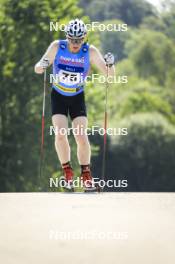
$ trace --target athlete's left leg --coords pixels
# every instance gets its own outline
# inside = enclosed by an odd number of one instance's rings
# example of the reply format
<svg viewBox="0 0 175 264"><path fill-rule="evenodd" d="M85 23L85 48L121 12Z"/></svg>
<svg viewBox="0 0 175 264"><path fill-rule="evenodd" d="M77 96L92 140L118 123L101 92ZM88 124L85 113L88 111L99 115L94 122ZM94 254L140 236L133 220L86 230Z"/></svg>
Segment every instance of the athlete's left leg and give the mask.
<svg viewBox="0 0 175 264"><path fill-rule="evenodd" d="M95 191L96 189L95 184L94 186L93 179L91 173L90 164L91 154L91 150L86 129L88 124L88 121L86 116L79 116L75 118L74 118L72 122L73 124L73 128L77 128L76 133L74 133L74 135L77 145L77 155L79 163L81 166L81 179L83 182L84 190L87 191Z"/></svg>
<svg viewBox="0 0 175 264"><path fill-rule="evenodd" d="M72 122L73 128L77 128L77 132L76 130L74 130L78 133L74 134L74 135L77 145L77 157L80 165L86 165L90 164L91 152L90 144L88 138L88 134L87 136L86 130L88 123L87 117L85 116L79 116L75 118L74 118Z"/></svg>

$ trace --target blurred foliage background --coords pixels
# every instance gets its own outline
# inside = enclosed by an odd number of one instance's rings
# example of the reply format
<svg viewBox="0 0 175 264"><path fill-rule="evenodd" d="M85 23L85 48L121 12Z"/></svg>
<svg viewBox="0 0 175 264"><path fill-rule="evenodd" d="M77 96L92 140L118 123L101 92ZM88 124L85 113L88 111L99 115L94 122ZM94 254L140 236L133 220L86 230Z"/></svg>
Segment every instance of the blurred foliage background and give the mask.
<svg viewBox="0 0 175 264"><path fill-rule="evenodd" d="M128 132L127 136L120 135L108 137L107 156L107 168L106 179L128 180L128 188L118 188L117 191L175 191L175 1L162 1L161 12L145 0L98 0L69 0L65 2L60 0L45 0L41 1L29 0L0 0L0 77L1 81L0 90L0 192L38 191L39 185L43 191L61 191L57 189L49 189L49 177L57 178L61 175L60 167L54 147L54 137L49 135L49 128L51 124L50 93L51 88L48 84L48 91L46 100L45 161L44 174L40 180L39 175L39 161L41 134L42 97L43 89L43 76L34 74L34 65L41 57L50 43L55 39L65 38L63 32L49 31L49 21L65 23L76 17L82 18L87 23L96 21L103 23L127 24L127 31L121 32L101 32L97 30L88 34L89 43L97 46L103 54L107 51L112 51L117 59L116 68L116 76L127 76L129 82L125 83L111 84L109 91L109 126L115 128L126 127ZM89 123L89 127L96 125L103 127L104 95L105 95L104 84L88 83L86 90L86 95ZM101 171L103 136L96 135L89 138L92 145L92 168L94 177L100 177ZM72 147L72 163L78 177L80 172L76 156L76 147L74 138L70 135L70 143Z"/></svg>

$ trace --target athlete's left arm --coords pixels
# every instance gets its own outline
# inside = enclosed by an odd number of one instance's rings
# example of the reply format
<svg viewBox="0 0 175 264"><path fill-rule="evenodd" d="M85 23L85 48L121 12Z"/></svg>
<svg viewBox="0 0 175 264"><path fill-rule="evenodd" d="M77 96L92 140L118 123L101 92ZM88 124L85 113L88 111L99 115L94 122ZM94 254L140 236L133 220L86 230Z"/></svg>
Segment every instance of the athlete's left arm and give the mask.
<svg viewBox="0 0 175 264"><path fill-rule="evenodd" d="M101 53L100 52L95 46L91 45L90 48L90 61L91 63L96 65L99 70L100 70L105 76L107 72L106 67L107 69L105 61ZM108 71L109 76L114 76L115 74L115 69L114 65L111 67L109 67L109 73Z"/></svg>

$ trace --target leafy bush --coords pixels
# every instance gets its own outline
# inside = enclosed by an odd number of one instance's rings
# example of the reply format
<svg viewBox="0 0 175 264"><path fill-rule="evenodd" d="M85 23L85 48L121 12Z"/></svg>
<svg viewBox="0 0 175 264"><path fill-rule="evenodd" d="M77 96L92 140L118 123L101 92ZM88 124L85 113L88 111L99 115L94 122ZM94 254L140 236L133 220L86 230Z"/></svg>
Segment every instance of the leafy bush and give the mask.
<svg viewBox="0 0 175 264"><path fill-rule="evenodd" d="M128 185L128 190L141 191L173 191L175 187L175 130L161 114L143 114L136 114L126 118L120 123L120 127L127 127L128 131L128 136L118 136L111 139L110 160L108 160L108 167L111 167L112 176L110 175L113 179L118 178L124 178L128 179L129 187Z"/></svg>

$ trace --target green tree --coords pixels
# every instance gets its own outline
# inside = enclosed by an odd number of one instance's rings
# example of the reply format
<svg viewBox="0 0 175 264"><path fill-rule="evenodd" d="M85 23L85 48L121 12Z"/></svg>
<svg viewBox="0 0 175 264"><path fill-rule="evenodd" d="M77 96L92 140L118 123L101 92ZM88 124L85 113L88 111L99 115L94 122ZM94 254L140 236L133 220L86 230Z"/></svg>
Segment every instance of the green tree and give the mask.
<svg viewBox="0 0 175 264"><path fill-rule="evenodd" d="M107 1L103 0L99 1L98 0L90 1L80 0L80 7L83 7L85 11L83 12L90 17L92 21L102 21L112 19L118 19L123 21L129 25L136 26L140 24L144 17L151 15L154 15L156 12L153 6L149 3L143 0L111 0Z"/></svg>
<svg viewBox="0 0 175 264"><path fill-rule="evenodd" d="M143 114L135 114L125 118L119 123L119 127L127 127L128 135L120 135L112 137L110 145L108 145L108 163L107 168L108 174L108 178L113 179L124 179L128 181L128 187L125 189L120 187L117 191L174 191L175 187L175 165L174 161L175 153L175 130L174 126L170 125L167 120L159 114L145 113ZM96 159L100 162L100 158ZM111 192L111 189L107 190ZM116 192L116 189L112 190Z"/></svg>
<svg viewBox="0 0 175 264"><path fill-rule="evenodd" d="M116 32L115 30L111 31L103 31L99 32L101 43L101 48L104 54L109 51L113 53L115 57L116 61L120 60L126 57L126 53L125 55L124 50L125 52L124 47L126 42L129 37L130 34L128 33L129 29L128 26L124 32L121 26L123 23L122 21L118 20L107 20L103 22L106 26L109 24L117 25L116 26Z"/></svg>
<svg viewBox="0 0 175 264"><path fill-rule="evenodd" d="M38 185L39 159L39 151L41 123L43 76L37 76L34 72L34 65L46 49L46 48L54 38L64 37L62 32L49 32L49 21L58 21L58 16L60 22L67 21L73 17L81 16L81 10L76 7L77 0L69 0L65 2L58 0L43 1L13 0L1 1L2 7L0 11L0 61L1 69L0 74L1 84L0 93L1 91L0 104L0 142L1 146L0 155L0 170L1 176L0 181L1 191L26 191L37 190ZM53 137L49 136L48 129L51 122L51 115L49 107L49 98L47 95L46 118L46 139L45 146L47 150L46 155L47 155L44 178L40 180L47 189L48 185L48 178L56 170L57 158L54 149Z"/></svg>
<svg viewBox="0 0 175 264"><path fill-rule="evenodd" d="M160 32L156 32L147 30L141 31L136 30L126 44L126 49L125 47L126 52L130 58L133 62L140 77L146 78L155 77L160 85L164 85L167 77L172 70L175 66L175 52L174 43L169 39L164 34Z"/></svg>

